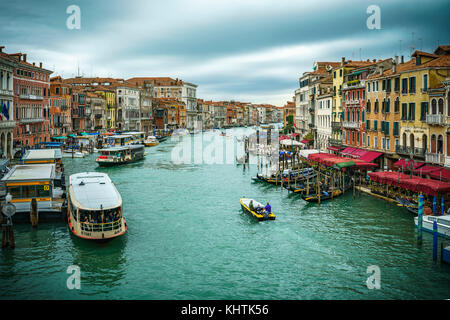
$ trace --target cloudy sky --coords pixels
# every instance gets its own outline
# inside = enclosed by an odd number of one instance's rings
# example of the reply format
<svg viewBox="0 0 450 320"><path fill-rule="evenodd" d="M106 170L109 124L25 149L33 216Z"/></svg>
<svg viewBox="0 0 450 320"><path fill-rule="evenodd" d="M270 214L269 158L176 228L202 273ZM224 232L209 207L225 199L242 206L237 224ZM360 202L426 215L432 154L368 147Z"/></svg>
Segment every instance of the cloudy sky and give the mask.
<svg viewBox="0 0 450 320"><path fill-rule="evenodd" d="M76 76L79 67L81 75L126 78L137 76L170 76L198 84L197 97L216 100L234 100L281 105L291 99L298 84L298 78L303 72L311 70L314 61L339 61L344 56L348 59L388 58L397 55L410 56L411 48L432 52L440 44L450 44L450 27L449 22L450 0L417 1L413 0L357 1L231 0L143 0L139 1L91 0L39 0L18 0L12 1L0 0L0 45L6 46L7 53L20 52L27 53L29 61L43 62L45 67L64 77ZM81 29L69 30L65 24L69 16L65 10L71 5L78 5L81 11ZM365 23L370 15L366 11L370 5L379 5L381 16L381 30L370 30Z"/></svg>

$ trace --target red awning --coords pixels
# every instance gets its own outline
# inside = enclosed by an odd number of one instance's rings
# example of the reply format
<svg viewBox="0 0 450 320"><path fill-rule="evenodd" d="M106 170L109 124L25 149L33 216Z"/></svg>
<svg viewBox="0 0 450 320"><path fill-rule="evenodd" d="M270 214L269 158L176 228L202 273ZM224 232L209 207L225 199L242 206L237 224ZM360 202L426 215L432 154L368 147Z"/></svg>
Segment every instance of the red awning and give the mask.
<svg viewBox="0 0 450 320"><path fill-rule="evenodd" d="M367 162L371 162L377 158L382 155L382 153L373 151L366 151L365 154L361 155L359 158L359 159Z"/></svg>
<svg viewBox="0 0 450 320"><path fill-rule="evenodd" d="M428 165L424 165L426 166L423 166L414 170L413 172L416 174L421 175L427 175L433 172L438 171L442 168L440 167L439 167Z"/></svg>
<svg viewBox="0 0 450 320"><path fill-rule="evenodd" d="M307 144L311 142L313 140L309 140L306 139L299 141L304 144Z"/></svg>
<svg viewBox="0 0 450 320"><path fill-rule="evenodd" d="M408 169L410 168L410 164L412 160L401 159L393 164L395 165L393 166L401 168ZM413 162L413 169L417 169L421 167L426 164L423 162Z"/></svg>
<svg viewBox="0 0 450 320"><path fill-rule="evenodd" d="M429 195L435 195L449 193L450 191L450 182L443 182L432 179L427 179L416 176L412 176L398 172L372 172L368 174L371 179L376 182L390 185L403 188L415 192L422 192Z"/></svg>
<svg viewBox="0 0 450 320"><path fill-rule="evenodd" d="M342 150L341 154L351 154L354 150L356 148L348 147L346 148L343 150Z"/></svg>

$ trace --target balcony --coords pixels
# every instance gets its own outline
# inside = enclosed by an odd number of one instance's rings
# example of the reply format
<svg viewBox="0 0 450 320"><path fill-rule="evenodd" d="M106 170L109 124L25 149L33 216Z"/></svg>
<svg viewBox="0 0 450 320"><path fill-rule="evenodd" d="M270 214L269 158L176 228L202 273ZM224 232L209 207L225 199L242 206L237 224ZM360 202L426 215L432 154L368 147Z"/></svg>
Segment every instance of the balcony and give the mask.
<svg viewBox="0 0 450 320"><path fill-rule="evenodd" d="M341 140L340 139L336 139L330 138L328 140L330 145L339 146L343 145L342 144Z"/></svg>
<svg viewBox="0 0 450 320"><path fill-rule="evenodd" d="M432 125L441 125L445 124L445 116L442 114L427 114L426 117L426 123Z"/></svg>
<svg viewBox="0 0 450 320"><path fill-rule="evenodd" d="M425 161L429 163L442 164L443 164L444 160L444 157L442 153L425 153Z"/></svg>
<svg viewBox="0 0 450 320"><path fill-rule="evenodd" d="M27 118L23 119L19 119L20 123L24 124L35 123L44 122L45 120L45 118Z"/></svg>
<svg viewBox="0 0 450 320"><path fill-rule="evenodd" d="M352 81L347 81L347 82L343 84L343 89L352 89L365 88L365 80L350 80Z"/></svg>
<svg viewBox="0 0 450 320"><path fill-rule="evenodd" d="M14 94L13 90L10 90L0 89L0 95L8 96L12 96L10 97L14 96Z"/></svg>
<svg viewBox="0 0 450 320"><path fill-rule="evenodd" d="M397 145L395 149L396 153L402 155L411 156L411 155L419 157L425 158L425 149L421 148L417 148L405 146Z"/></svg>
<svg viewBox="0 0 450 320"><path fill-rule="evenodd" d="M20 94L20 98L22 99L35 100L43 100L43 96L34 95L26 94Z"/></svg>
<svg viewBox="0 0 450 320"><path fill-rule="evenodd" d="M360 127L360 122L343 122L342 127L350 129L356 129Z"/></svg>
<svg viewBox="0 0 450 320"><path fill-rule="evenodd" d="M331 122L332 131L333 130L337 131L341 130L342 123L340 122L332 121L334 122Z"/></svg>
<svg viewBox="0 0 450 320"><path fill-rule="evenodd" d="M0 129L14 129L16 125L16 122L12 120L6 120L4 121L0 121Z"/></svg>

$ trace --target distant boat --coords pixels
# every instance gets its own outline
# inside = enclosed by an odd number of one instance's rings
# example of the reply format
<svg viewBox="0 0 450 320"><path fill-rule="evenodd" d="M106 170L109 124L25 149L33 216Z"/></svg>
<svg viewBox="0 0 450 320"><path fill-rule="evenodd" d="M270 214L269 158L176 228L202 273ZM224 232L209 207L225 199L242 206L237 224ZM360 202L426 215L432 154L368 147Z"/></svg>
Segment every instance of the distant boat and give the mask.
<svg viewBox="0 0 450 320"><path fill-rule="evenodd" d="M155 136L148 136L146 140L145 139L144 144L146 147L150 147L159 145L159 143Z"/></svg>
<svg viewBox="0 0 450 320"><path fill-rule="evenodd" d="M128 146L105 148L98 151L102 154L95 161L101 166L112 166L130 163L141 160L145 157L145 150L144 145L126 145Z"/></svg>
<svg viewBox="0 0 450 320"><path fill-rule="evenodd" d="M257 219L258 221L269 220L275 220L276 218L275 214L273 213L268 214L263 210L264 206L260 203L252 199L245 198L241 198L243 199L240 199L240 203L243 210L243 211ZM250 210L250 202L253 201L253 204L254 210ZM259 208L262 210L257 210L257 208Z"/></svg>

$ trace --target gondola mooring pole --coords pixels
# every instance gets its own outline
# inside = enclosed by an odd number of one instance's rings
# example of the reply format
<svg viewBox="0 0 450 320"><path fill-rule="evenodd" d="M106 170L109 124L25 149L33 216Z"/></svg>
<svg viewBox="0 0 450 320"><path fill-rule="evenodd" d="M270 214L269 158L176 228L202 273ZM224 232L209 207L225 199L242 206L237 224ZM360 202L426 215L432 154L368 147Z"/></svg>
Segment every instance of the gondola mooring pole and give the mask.
<svg viewBox="0 0 450 320"><path fill-rule="evenodd" d="M418 233L417 239L419 244L423 243L422 242L422 234L423 216L423 200L424 198L422 194L419 195L418 215L418 226L417 224L418 231L417 229Z"/></svg>

